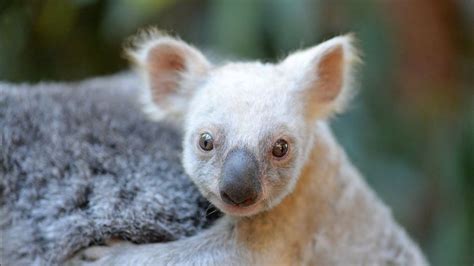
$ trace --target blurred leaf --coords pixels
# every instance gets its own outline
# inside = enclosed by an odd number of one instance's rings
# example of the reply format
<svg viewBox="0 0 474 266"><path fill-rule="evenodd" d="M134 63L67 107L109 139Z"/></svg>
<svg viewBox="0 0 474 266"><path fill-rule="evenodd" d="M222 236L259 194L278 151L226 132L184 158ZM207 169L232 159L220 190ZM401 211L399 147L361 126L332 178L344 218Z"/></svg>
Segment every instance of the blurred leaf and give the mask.
<svg viewBox="0 0 474 266"><path fill-rule="evenodd" d="M259 1L251 1L245 0L241 1L225 0L215 0L211 2L211 8L210 12L211 16L210 30L213 37L212 43L215 49L223 53L232 54L242 57L254 58L263 54L260 44L262 40L262 36L260 30L262 25L259 16L261 15L262 3Z"/></svg>
<svg viewBox="0 0 474 266"><path fill-rule="evenodd" d="M0 18L0 80L15 77L19 75L20 67L22 63L17 61L20 54L26 45L29 32L27 22L28 21L26 11L20 7L13 6L2 11ZM17 62L15 65L12 62Z"/></svg>
<svg viewBox="0 0 474 266"><path fill-rule="evenodd" d="M54 43L66 37L70 31L75 21L77 14L77 10L71 1L59 0L46 0L41 8L39 16L37 22L35 26L37 31L45 43Z"/></svg>

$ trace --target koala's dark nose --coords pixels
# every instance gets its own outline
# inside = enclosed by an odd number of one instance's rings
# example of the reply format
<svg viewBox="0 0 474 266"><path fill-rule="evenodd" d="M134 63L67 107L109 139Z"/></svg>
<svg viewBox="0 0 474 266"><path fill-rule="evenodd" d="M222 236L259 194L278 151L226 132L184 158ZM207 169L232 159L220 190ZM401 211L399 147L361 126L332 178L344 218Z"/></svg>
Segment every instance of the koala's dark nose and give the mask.
<svg viewBox="0 0 474 266"><path fill-rule="evenodd" d="M246 149L236 149L229 152L224 162L223 169L220 182L219 183L220 195L223 201L229 204L243 206L248 206L255 203L261 191L261 185L258 179L258 164L253 154Z"/></svg>

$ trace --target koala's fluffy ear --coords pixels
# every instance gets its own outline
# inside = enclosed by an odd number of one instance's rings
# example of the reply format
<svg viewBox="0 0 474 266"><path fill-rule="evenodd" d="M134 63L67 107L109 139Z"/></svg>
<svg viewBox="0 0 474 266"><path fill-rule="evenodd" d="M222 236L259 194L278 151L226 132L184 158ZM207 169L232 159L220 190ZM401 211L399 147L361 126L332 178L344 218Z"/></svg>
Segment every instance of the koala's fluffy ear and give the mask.
<svg viewBox="0 0 474 266"><path fill-rule="evenodd" d="M355 64L360 62L357 52L353 45L353 38L350 34L333 38L316 46L289 55L280 65L284 72L292 78L296 83L296 90L304 104L307 117L311 119L318 118L325 118L333 114L343 111L354 92L352 87Z"/></svg>
<svg viewBox="0 0 474 266"><path fill-rule="evenodd" d="M144 112L148 114L151 119L156 120L168 119L169 120L180 121L187 108L190 99L199 83L206 75L210 68L210 64L204 56L195 48L182 41L162 34L155 30L151 30L144 33L140 33L133 41L134 48L127 49L127 55L131 59L142 74L144 81L144 86L141 97Z"/></svg>

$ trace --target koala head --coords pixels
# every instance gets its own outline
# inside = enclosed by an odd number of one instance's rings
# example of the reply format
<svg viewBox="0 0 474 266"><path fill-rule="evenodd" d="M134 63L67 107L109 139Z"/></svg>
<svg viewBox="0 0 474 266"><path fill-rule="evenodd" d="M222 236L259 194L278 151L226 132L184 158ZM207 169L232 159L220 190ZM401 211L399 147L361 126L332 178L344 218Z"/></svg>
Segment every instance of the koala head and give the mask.
<svg viewBox="0 0 474 266"><path fill-rule="evenodd" d="M292 191L313 146L316 124L343 109L351 93L350 89L353 66L357 59L351 36L339 36L314 47L293 53L279 63L237 62L214 66L195 48L178 39L154 33L146 36L129 54L143 75L144 81L142 96L144 110L154 120L169 119L180 125L184 132L183 149L183 164L186 171L206 198L223 212L235 216L249 216L271 208L276 205Z"/></svg>

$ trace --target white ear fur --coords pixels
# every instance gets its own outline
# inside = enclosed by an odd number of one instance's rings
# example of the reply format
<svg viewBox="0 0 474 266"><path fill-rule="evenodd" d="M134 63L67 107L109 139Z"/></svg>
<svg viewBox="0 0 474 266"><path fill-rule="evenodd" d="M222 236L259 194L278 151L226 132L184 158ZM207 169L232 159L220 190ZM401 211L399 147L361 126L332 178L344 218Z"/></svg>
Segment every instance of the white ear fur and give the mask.
<svg viewBox="0 0 474 266"><path fill-rule="evenodd" d="M178 39L170 37L152 29L143 32L132 39L132 47L126 50L127 56L131 59L142 76L144 82L140 98L145 113L153 120L160 120L167 119L171 121L181 121L183 114L186 112L189 101L196 88L210 68L210 64L204 56L197 49Z"/></svg>
<svg viewBox="0 0 474 266"><path fill-rule="evenodd" d="M292 54L285 59L279 66L296 81L297 92L301 94L301 98L306 106L305 110L310 118L324 118L336 113L340 113L344 110L354 93L353 84L355 65L360 62L359 56L353 44L354 41L352 35L346 35L333 38L316 46Z"/></svg>

